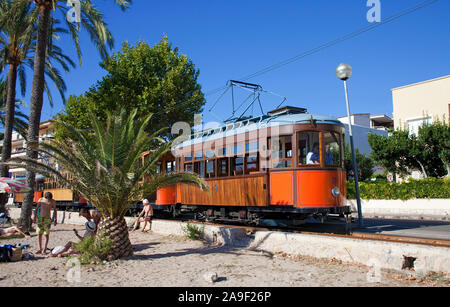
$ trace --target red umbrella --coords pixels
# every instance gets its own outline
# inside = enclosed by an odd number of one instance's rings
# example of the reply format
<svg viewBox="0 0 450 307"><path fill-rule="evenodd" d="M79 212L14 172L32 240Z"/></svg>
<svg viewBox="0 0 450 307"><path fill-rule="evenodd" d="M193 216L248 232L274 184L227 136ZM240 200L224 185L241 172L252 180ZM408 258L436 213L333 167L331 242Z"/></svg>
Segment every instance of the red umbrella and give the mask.
<svg viewBox="0 0 450 307"><path fill-rule="evenodd" d="M0 177L0 193L20 192L27 192L31 190L23 183L23 182L9 178L4 177Z"/></svg>

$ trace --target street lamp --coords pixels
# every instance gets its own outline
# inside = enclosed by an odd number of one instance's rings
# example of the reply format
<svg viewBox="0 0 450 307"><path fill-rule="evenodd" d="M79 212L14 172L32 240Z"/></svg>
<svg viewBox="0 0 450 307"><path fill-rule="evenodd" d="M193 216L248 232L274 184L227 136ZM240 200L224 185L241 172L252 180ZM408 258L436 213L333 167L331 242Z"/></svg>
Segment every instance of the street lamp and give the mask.
<svg viewBox="0 0 450 307"><path fill-rule="evenodd" d="M345 93L347 110L349 130L350 143L352 155L352 159L354 175L357 205L358 213L358 221L359 227L363 227L361 204L359 188L357 167L353 140L352 127L350 113L348 94L347 84L347 80L349 79L352 74L352 69L350 65L346 64L340 64L336 69L336 75L340 80L344 81Z"/></svg>

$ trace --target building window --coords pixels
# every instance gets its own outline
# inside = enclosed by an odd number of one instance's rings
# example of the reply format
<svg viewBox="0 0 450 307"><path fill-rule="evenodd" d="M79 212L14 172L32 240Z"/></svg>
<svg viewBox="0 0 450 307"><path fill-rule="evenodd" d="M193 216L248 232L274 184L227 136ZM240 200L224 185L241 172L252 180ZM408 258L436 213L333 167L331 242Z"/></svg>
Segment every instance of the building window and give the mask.
<svg viewBox="0 0 450 307"><path fill-rule="evenodd" d="M424 117L424 118L409 120L407 120L408 130L409 130L409 134L412 135L418 136L419 130L420 127L425 124L432 124L433 122L432 117Z"/></svg>

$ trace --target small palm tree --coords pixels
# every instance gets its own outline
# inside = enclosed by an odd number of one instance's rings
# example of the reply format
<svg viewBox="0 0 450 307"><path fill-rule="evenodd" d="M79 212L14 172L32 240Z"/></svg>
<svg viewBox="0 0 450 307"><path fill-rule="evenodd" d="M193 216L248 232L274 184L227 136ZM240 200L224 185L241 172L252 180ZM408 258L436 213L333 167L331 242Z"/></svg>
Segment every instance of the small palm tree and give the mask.
<svg viewBox="0 0 450 307"><path fill-rule="evenodd" d="M207 184L194 173L156 174L156 163L172 146L172 142L166 142L157 136L161 131L149 135L145 130L152 115L150 115L141 120L136 118L137 110L132 111L129 115L124 109L118 114L114 115L108 114L107 123L100 122L90 111L90 116L94 127L93 131L80 131L61 121L57 121L69 136L63 140L55 140L49 144L31 144L40 152L53 158L62 168L70 174L71 180L63 176L51 166L40 163L28 158L17 158L11 160L22 164L13 163L9 165L18 165L49 176L55 176L89 200L103 215L104 219L99 228L99 232L103 234L113 242L113 247L111 253L114 259L132 255L133 251L128 235L128 228L124 218L125 213L130 209L130 205L139 201L146 195L154 192L159 188L179 183L194 184L205 190L209 189ZM160 144L158 148L152 152L149 158L143 165L139 166L140 157L150 143L156 142ZM138 183L147 174L151 174L150 179L143 184Z"/></svg>
<svg viewBox="0 0 450 307"><path fill-rule="evenodd" d="M0 1L0 72L9 66L7 77L6 101L4 107L4 121L5 133L4 142L2 150L2 161L7 161L11 155L12 132L16 110L16 84L18 80L23 97L26 91L26 85L25 68L33 69L34 65L33 54L36 48L37 28L37 14L36 10L32 10L32 4L28 2L24 2L8 0ZM61 95L63 102L65 101L64 93L67 88L58 70L52 65L52 61L57 61L67 73L69 66L76 67L71 59L63 54L58 46L52 44L48 46L45 68L45 74L53 81ZM49 32L56 37L61 33L67 32L66 30L58 28L58 21L52 21L49 26ZM9 169L5 166L0 168L0 176L7 177ZM51 93L48 89L47 81L44 85L51 105L53 105Z"/></svg>

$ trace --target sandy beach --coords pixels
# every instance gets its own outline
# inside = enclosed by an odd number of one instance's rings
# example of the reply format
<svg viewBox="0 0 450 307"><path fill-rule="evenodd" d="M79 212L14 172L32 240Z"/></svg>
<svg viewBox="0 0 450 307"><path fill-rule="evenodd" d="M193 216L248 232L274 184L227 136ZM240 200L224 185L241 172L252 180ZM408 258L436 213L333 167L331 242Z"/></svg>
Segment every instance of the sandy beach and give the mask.
<svg viewBox="0 0 450 307"><path fill-rule="evenodd" d="M34 259L8 263L0 263L0 286L12 287L23 286L92 286L96 287L107 286L156 287L160 286L199 287L217 286L222 287L280 287L316 286L320 287L351 286L449 286L448 279L419 277L412 272L396 272L382 270L380 282L372 282L368 278L369 268L361 265L346 264L334 259L317 259L306 257L291 257L285 254L273 254L245 249L235 249L228 247L209 245L199 241L193 241L177 236L164 236L150 231L145 233L139 231L129 234L135 252L133 257L118 260L99 265L84 265L76 272L67 265L68 258L56 258L38 254ZM58 225L52 228L49 247L64 245L68 240L76 241L72 228L83 231L83 226ZM0 240L0 244L30 244L31 248L25 252L35 252L38 248L37 236L33 235L31 239ZM217 273L218 279L215 283L208 282L203 275L208 273Z"/></svg>

